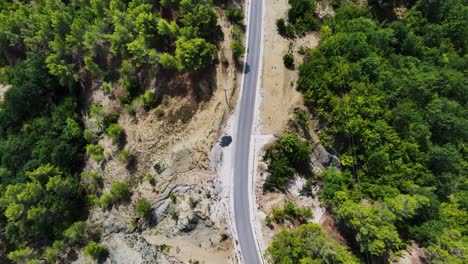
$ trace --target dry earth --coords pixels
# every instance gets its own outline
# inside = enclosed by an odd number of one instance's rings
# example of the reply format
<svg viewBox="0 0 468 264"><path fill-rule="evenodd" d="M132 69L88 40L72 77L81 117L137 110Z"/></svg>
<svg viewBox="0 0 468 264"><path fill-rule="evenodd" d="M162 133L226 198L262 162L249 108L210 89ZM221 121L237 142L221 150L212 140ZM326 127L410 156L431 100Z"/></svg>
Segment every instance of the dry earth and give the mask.
<svg viewBox="0 0 468 264"><path fill-rule="evenodd" d="M302 94L295 89L295 84L298 77L298 71L288 69L284 66L283 57L291 48L295 58L296 65L299 65L303 58L297 53L301 46L313 47L318 45L319 37L317 32L310 33L302 38L289 40L279 35L275 24L277 19L286 17L289 5L287 0L270 0L265 6L264 37L262 85L262 99L261 112L260 133L265 134L281 134L287 126L288 121L291 117L295 107L302 105Z"/></svg>
<svg viewBox="0 0 468 264"><path fill-rule="evenodd" d="M226 218L226 209L220 195L222 186L210 167L208 153L219 137L220 129L235 102L239 73L234 66L230 49L231 36L231 28L221 12L219 22L224 34L224 40L220 45L219 57L225 56L229 61L229 66L224 66L220 63L213 69L215 77L211 80L199 80L191 84L193 87L166 97L167 103L161 106L165 113L161 118L156 115L156 109L146 112L140 107L136 107L135 117L124 112L116 100L104 94L101 89L95 89L90 97L91 103L103 105L106 111L121 114L118 122L124 129L126 137L125 146L121 147L129 150L135 158L135 162L129 167L118 161L119 149L106 135L100 137L99 142L104 148L104 161L99 164L88 158L85 171L97 171L103 176L105 194L116 180L128 182L132 187L133 194L131 203L115 206L110 211L96 207L90 213L87 224L102 233L102 242L110 253L105 263L187 263L191 261L200 261L200 263L236 263L236 257ZM142 221L137 222L135 227L130 224L135 217L133 213L135 202L143 197L151 202L153 213L151 225ZM162 83L155 79L153 87L148 87L156 92L168 87L161 87ZM148 173L155 176L157 183L153 187L145 178ZM80 252L75 263L85 263L91 261ZM92 128L93 121L86 117L85 124ZM181 75L182 88L187 86L187 80ZM211 94L200 99L198 94L207 95Z"/></svg>

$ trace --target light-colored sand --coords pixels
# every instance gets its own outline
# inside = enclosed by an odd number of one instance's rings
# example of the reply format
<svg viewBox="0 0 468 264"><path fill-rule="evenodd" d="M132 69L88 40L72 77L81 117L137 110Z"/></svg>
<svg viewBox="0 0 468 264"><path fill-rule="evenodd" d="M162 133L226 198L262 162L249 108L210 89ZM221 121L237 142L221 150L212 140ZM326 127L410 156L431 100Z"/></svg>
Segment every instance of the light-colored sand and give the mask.
<svg viewBox="0 0 468 264"><path fill-rule="evenodd" d="M288 69L284 66L283 57L288 51L290 47L290 42L293 42L292 48L297 66L301 60L300 56L297 52L300 46L312 47L318 45L318 33L312 33L302 38L290 40L284 38L277 33L276 20L280 18L285 18L289 7L288 0L267 0L265 7L264 36L263 69L262 78L262 91L261 132L263 134L279 134L283 132L292 113L293 107L302 105L302 94L295 90L295 86L298 76L297 71Z"/></svg>

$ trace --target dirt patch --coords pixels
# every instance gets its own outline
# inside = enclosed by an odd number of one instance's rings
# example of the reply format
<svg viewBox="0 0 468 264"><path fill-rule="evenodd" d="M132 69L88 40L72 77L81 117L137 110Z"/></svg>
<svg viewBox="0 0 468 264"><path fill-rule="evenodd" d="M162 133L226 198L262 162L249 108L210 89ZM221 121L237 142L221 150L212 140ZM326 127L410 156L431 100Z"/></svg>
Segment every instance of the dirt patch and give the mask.
<svg viewBox="0 0 468 264"><path fill-rule="evenodd" d="M261 132L263 134L279 134L283 131L292 115L294 107L302 105L302 94L295 90L295 84L298 78L298 71L289 69L284 66L283 56L291 50L295 58L295 64L299 65L302 60L299 50L301 46L313 47L318 44L319 37L319 33L311 33L301 38L291 40L284 38L278 34L276 26L276 20L280 18L285 18L289 7L288 0L273 0L268 2L265 6L264 39L262 83Z"/></svg>

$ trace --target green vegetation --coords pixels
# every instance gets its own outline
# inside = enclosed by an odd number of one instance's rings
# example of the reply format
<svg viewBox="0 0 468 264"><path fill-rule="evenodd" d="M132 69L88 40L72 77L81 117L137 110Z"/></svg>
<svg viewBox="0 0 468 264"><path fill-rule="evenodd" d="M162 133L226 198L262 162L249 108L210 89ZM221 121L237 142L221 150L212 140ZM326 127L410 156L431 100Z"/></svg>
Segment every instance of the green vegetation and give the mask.
<svg viewBox="0 0 468 264"><path fill-rule="evenodd" d="M142 217L146 219L149 219L151 216L151 206L147 199L140 199L135 206L135 215L138 217Z"/></svg>
<svg viewBox="0 0 468 264"><path fill-rule="evenodd" d="M119 144L124 134L123 128L120 125L116 124L112 124L107 128L106 132L112 140L114 144Z"/></svg>
<svg viewBox="0 0 468 264"><path fill-rule="evenodd" d="M324 263L339 263L348 264L359 263L357 259L350 254L347 250L347 248L341 245L323 231L320 225L314 224L307 224L299 227L298 229L294 230L283 229L277 234L275 236L271 244L268 248L266 254L267 259L271 263L315 263L319 264Z"/></svg>
<svg viewBox="0 0 468 264"><path fill-rule="evenodd" d="M233 56L235 60L239 60L241 56L243 56L245 53L245 48L242 43L238 40L233 40L231 44L231 48L232 50Z"/></svg>
<svg viewBox="0 0 468 264"><path fill-rule="evenodd" d="M266 180L263 186L264 190L272 190L276 189L280 190L284 190L286 184L297 171L305 171L308 167L308 161L311 150L306 141L301 141L295 134L286 134L281 137L282 138L266 151L265 158L266 159L270 160L269 171L270 175Z"/></svg>
<svg viewBox="0 0 468 264"><path fill-rule="evenodd" d="M123 149L119 154L119 161L124 164L129 164L132 158L133 158L131 152L127 149Z"/></svg>
<svg viewBox="0 0 468 264"><path fill-rule="evenodd" d="M242 9L234 5L230 5L227 9L227 11L226 15L228 19L231 23L239 25L243 25L244 19L244 13Z"/></svg>
<svg viewBox="0 0 468 264"><path fill-rule="evenodd" d="M97 141L106 132L117 144L123 135L122 129L116 125L119 115L106 113L103 106L91 105L88 110L88 96L95 87L102 89L111 100L117 99L124 106L128 106L140 98L144 109L150 109L157 106L159 96L146 91L150 81L168 75L169 79L180 71L205 70L214 62L217 42L220 38L215 9L211 0L151 1L129 0L96 1L84 0L71 1L51 0L34 2L24 1L0 1L0 83L11 85L0 104L0 215L0 263L9 263L13 261L35 263L43 259L50 261L59 257L63 248L60 243L66 240L63 232L87 215L87 200L96 200L102 187L87 176L82 178L85 189L80 183L80 171L84 163L85 152L98 163L104 159L104 151ZM84 133L80 113L86 113L92 124ZM235 19L239 19L239 12L230 14ZM134 109L126 107L127 112L134 113Z"/></svg>
<svg viewBox="0 0 468 264"><path fill-rule="evenodd" d="M307 51L306 60L300 67L298 89L304 93L305 101L312 114L320 119L320 138L325 147L339 154L343 169L341 173L331 170L323 173L324 187L320 196L331 210L350 246L367 262L385 262L391 254L403 248L413 239L424 247L427 263L465 263L468 256L467 202L468 183L465 173L467 168L466 145L468 126L466 65L467 55L466 31L468 6L462 0L438 1L423 1L416 1L402 19L379 24L367 10L348 5L338 9L335 17L326 21L321 30L321 41L318 48Z"/></svg>
<svg viewBox="0 0 468 264"><path fill-rule="evenodd" d="M85 255L90 257L94 260L98 260L104 257L107 251L105 247L102 245L93 241L86 245L84 249L84 253Z"/></svg>
<svg viewBox="0 0 468 264"><path fill-rule="evenodd" d="M100 162L103 160L103 149L101 145L97 144L90 144L86 146L86 153L90 155L93 160L99 163Z"/></svg>
<svg viewBox="0 0 468 264"><path fill-rule="evenodd" d="M117 181L112 184L112 185L109 193L104 195L100 197L100 203L101 207L105 208L109 208L110 207L114 204L121 202L125 202L129 200L131 197L132 193L129 186L125 183L121 181Z"/></svg>
<svg viewBox="0 0 468 264"><path fill-rule="evenodd" d="M277 223L283 224L287 219L290 222L298 221L301 223L306 223L309 219L313 218L313 214L309 208L297 208L293 203L289 202L282 208L274 207L273 210L273 220Z"/></svg>
<svg viewBox="0 0 468 264"><path fill-rule="evenodd" d="M292 53L288 53L283 56L283 61L286 68L292 68L294 65L294 57Z"/></svg>
<svg viewBox="0 0 468 264"><path fill-rule="evenodd" d="M286 24L285 20L281 18L276 21L276 25L279 33L284 36L292 38L297 35L303 35L311 31L319 29L320 23L315 16L316 0L289 0L290 7L287 17L288 23Z"/></svg>

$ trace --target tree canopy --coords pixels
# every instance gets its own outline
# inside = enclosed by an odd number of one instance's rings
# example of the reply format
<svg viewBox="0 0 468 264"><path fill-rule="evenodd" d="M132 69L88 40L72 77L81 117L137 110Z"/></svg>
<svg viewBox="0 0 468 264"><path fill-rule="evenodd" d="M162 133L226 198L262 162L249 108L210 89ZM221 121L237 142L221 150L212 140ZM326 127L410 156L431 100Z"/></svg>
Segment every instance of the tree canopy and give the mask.
<svg viewBox="0 0 468 264"><path fill-rule="evenodd" d="M468 128L466 63L466 29L463 34L459 29L468 26L467 14L468 7L464 1L453 0L449 1L416 1L401 19L379 23L368 10L347 3L336 11L336 16L325 21L321 29L321 41L318 47L307 51L305 62L299 67L298 90L304 93L305 102L313 114L319 118L322 129L320 133L322 144L339 155L343 172L327 171L323 174L324 186L321 195L355 250L361 252L361 257L366 261L383 260L391 253L402 249L412 239L424 246L428 263L463 263L466 259L467 228L457 219L466 218L467 208L464 201L468 187L465 172L467 167L466 146Z"/></svg>

